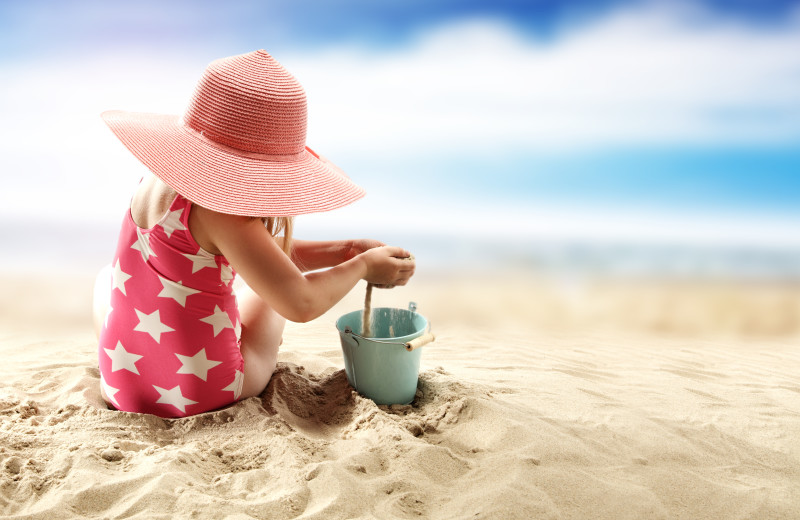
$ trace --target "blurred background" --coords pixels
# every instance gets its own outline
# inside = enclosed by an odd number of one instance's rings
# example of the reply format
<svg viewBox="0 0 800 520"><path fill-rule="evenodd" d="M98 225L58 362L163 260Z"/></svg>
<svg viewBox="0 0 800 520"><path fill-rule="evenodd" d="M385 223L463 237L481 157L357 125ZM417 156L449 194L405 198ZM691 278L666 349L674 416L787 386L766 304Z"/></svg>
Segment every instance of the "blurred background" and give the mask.
<svg viewBox="0 0 800 520"><path fill-rule="evenodd" d="M341 166L369 195L346 209L298 218L296 236L307 238L374 237L410 249L418 257L420 279L450 279L449 293L464 289L466 276L487 280L482 295L502 276L548 283L555 301L610 301L608 289L592 293L596 280L637 291L652 282L679 294L671 305L687 316L684 325L658 325L686 331L706 311L717 326L779 334L800 332L797 283L800 278L800 2L779 0L613 1L568 0L240 1L144 1L132 2L22 0L0 2L0 245L5 276L43 273L88 276L110 260L120 220L143 168L102 123L98 114L108 109L181 114L206 64L217 58L265 48L302 82L309 97L309 145ZM588 313L601 321L643 309L658 316L659 299L636 292L608 314ZM548 323L550 303L521 310L516 320ZM742 301L739 312L707 311L703 298L713 307ZM689 283L715 287L713 294L679 291ZM504 291L495 303L510 300Z"/></svg>

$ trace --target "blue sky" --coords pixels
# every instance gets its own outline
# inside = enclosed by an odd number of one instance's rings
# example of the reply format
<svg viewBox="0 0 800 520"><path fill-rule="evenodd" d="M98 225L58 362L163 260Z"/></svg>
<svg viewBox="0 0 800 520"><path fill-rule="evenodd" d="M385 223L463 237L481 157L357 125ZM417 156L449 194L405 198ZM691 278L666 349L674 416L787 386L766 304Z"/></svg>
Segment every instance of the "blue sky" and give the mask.
<svg viewBox="0 0 800 520"><path fill-rule="evenodd" d="M593 211L664 215L689 214L712 219L800 219L800 1L708 0L700 2L564 1L365 1L212 2L208 1L70 2L22 0L0 2L0 111L10 123L0 133L4 172L26 170L0 198L4 212L26 211L21 202L33 191L58 213L68 209L75 218L106 218L127 197L138 166L117 148L96 116L103 109L115 108L170 113L180 112L204 66L215 58L265 47L302 81L310 97L309 143L344 167L374 198L361 211L377 210L386 200L416 197L428 208L433 200L444 209L421 216L451 222L470 217L476 207L546 208L553 213L584 211L589 222ZM73 179L111 195L99 205L65 203L62 196ZM107 165L119 162L120 181L108 180Z"/></svg>
<svg viewBox="0 0 800 520"><path fill-rule="evenodd" d="M495 17L507 20L533 38L553 38L565 27L598 17L612 9L643 3L629 0L390 0L383 1L353 0L321 2L317 0L251 1L219 2L212 0L113 2L101 1L11 0L0 3L0 26L4 41L16 44L16 48L5 46L6 52L24 54L51 51L54 43L65 43L74 48L89 47L101 42L105 45L136 45L177 44L180 40L192 44L210 40L222 45L238 42L248 43L247 48L268 42L278 46L321 46L344 42L356 42L368 45L403 45L418 31L459 18L470 17ZM704 0L690 3L703 6L712 17L742 20L767 27L783 24L798 5L792 0Z"/></svg>

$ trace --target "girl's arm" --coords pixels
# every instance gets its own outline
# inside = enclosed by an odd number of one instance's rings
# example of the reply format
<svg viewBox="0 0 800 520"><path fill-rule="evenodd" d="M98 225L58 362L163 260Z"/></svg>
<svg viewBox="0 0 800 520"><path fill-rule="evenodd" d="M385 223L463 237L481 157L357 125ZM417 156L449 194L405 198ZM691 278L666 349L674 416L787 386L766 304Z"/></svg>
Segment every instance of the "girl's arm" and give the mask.
<svg viewBox="0 0 800 520"><path fill-rule="evenodd" d="M414 262L401 259L409 256L408 252L400 248L384 246L370 249L327 270L304 274L281 249L260 220L224 214L196 207L194 212L206 235L253 290L277 312L291 321L306 322L319 316L328 310L351 290L359 280L363 279L379 285L405 285L414 272Z"/></svg>
<svg viewBox="0 0 800 520"><path fill-rule="evenodd" d="M309 271L336 266L372 248L384 246L385 244L376 240L362 239L358 240L320 241L292 240L292 260L302 272ZM281 249L283 244L283 237L275 237L276 241Z"/></svg>

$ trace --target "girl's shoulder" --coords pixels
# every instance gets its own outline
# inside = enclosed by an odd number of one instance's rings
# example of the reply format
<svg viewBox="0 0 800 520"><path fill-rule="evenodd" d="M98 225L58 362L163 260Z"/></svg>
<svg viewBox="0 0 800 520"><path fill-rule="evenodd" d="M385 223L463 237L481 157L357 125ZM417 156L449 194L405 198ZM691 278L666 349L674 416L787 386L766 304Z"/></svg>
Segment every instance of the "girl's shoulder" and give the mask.
<svg viewBox="0 0 800 520"><path fill-rule="evenodd" d="M154 175L150 174L142 180L132 198L130 206L131 216L135 224L142 229L149 229L158 223L165 215L178 194L170 187Z"/></svg>
<svg viewBox="0 0 800 520"><path fill-rule="evenodd" d="M217 255L223 254L213 237L219 234L218 229L228 221L233 220L240 224L249 221L248 217L240 217L216 212L194 204L189 215L188 223L190 232L197 243L207 251ZM228 235L234 235L241 231L241 226L232 225L227 225L225 229L224 233Z"/></svg>

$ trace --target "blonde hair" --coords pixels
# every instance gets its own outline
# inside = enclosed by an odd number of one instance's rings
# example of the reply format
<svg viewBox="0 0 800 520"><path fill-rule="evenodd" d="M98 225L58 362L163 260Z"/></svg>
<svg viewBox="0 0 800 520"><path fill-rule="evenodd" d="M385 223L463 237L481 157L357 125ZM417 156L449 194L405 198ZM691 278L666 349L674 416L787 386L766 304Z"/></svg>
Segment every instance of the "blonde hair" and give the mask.
<svg viewBox="0 0 800 520"><path fill-rule="evenodd" d="M272 216L268 217L260 217L270 235L277 238L282 232L283 240L283 251L289 256L291 256L293 228L293 217L277 217Z"/></svg>

